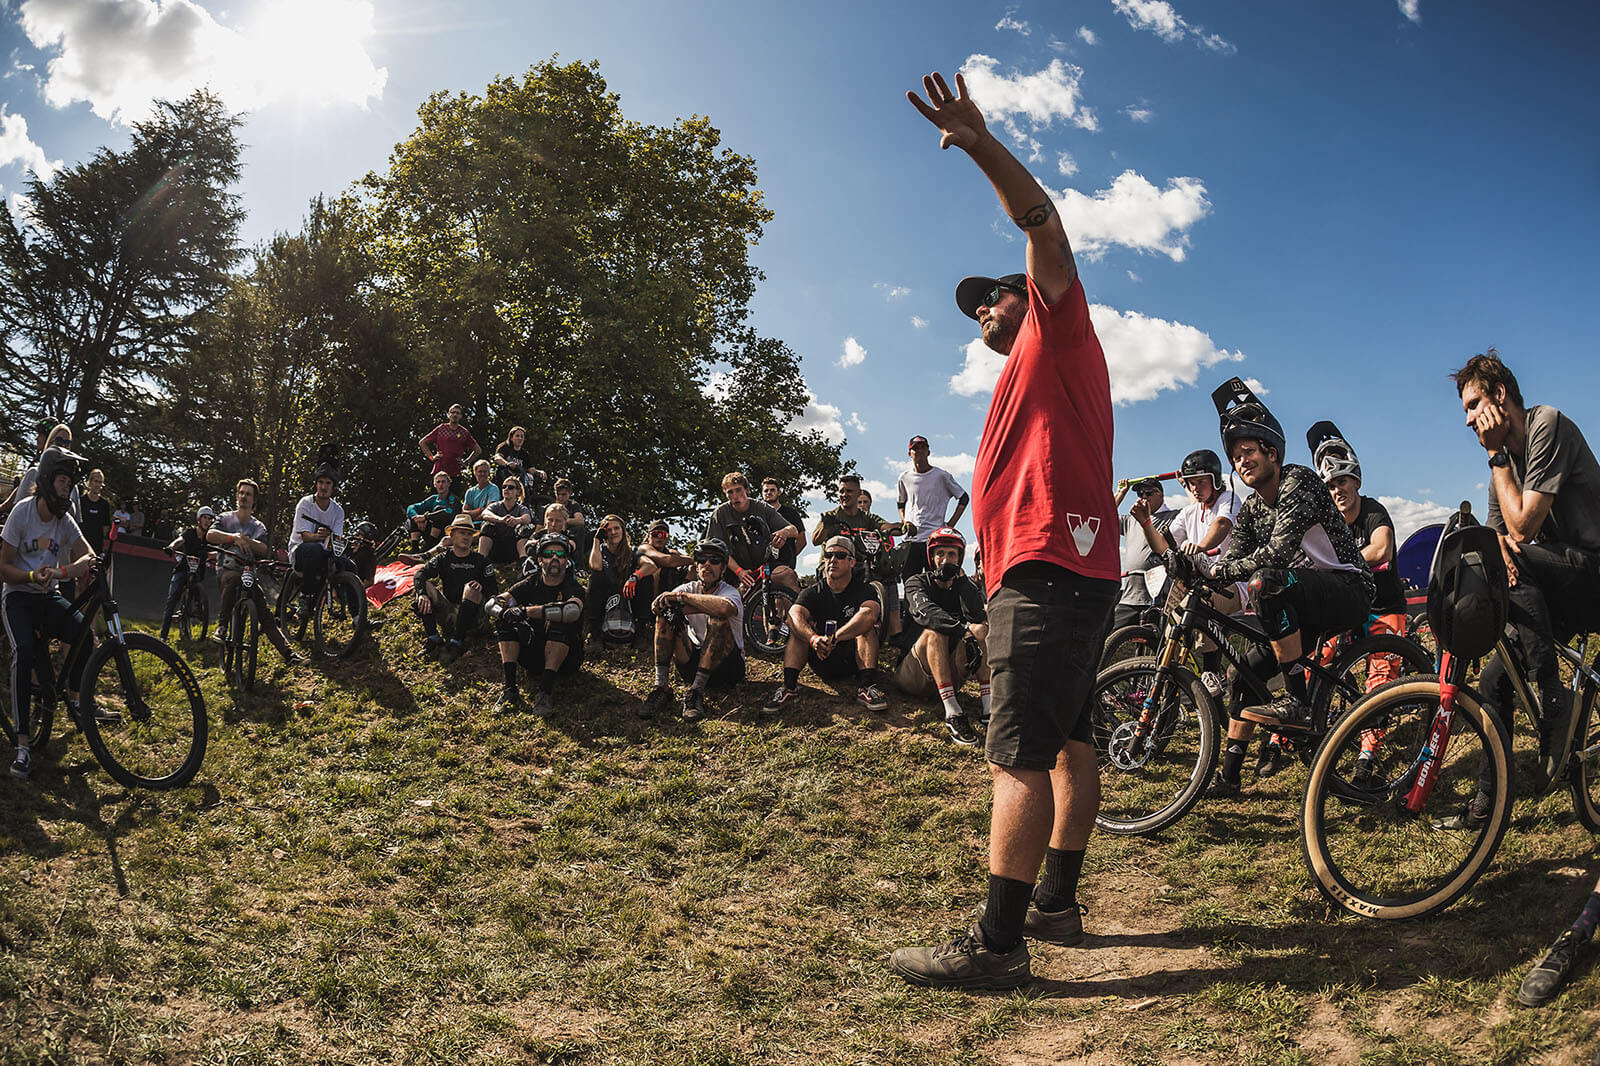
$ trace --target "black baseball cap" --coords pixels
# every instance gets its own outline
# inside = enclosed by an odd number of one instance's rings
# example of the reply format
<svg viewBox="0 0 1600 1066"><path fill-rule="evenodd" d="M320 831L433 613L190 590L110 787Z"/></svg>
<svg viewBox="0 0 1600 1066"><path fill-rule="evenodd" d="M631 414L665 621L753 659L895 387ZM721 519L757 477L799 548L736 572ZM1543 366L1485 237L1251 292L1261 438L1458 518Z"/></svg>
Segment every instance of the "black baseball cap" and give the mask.
<svg viewBox="0 0 1600 1066"><path fill-rule="evenodd" d="M986 303L989 293L997 286L1021 293L1027 293L1027 281L1025 273L1014 273L996 278L981 276L968 277L959 282L956 291L956 303L963 314L970 318L977 319L978 308Z"/></svg>

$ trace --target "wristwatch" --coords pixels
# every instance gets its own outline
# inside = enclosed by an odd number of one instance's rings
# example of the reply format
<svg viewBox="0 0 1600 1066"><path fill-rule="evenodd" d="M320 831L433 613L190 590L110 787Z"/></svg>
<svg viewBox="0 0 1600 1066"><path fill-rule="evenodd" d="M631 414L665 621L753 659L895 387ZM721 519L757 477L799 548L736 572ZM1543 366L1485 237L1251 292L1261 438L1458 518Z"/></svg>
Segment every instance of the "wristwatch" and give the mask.
<svg viewBox="0 0 1600 1066"><path fill-rule="evenodd" d="M1487 461L1490 468L1503 468L1510 466L1510 455L1503 449L1490 455Z"/></svg>

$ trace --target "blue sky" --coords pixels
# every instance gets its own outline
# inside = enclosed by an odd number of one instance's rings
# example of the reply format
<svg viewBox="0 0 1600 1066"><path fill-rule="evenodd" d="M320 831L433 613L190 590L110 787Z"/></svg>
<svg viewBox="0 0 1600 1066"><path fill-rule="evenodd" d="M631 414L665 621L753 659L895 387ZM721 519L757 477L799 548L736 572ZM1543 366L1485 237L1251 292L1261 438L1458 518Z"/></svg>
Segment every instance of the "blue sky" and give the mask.
<svg viewBox="0 0 1600 1066"><path fill-rule="evenodd" d="M768 277L755 302L756 325L797 349L816 400L805 421L842 435L887 513L908 437L920 431L966 484L996 367L951 299L961 275L1021 270L1022 245L975 166L957 152L940 153L935 132L903 99L926 70L966 71L978 102L1059 203L1111 366L1118 401L1116 467L1124 475L1172 469L1192 447L1217 447L1209 389L1235 372L1263 384L1301 462L1305 426L1333 418L1361 453L1367 494L1391 498L1403 532L1438 504L1485 497L1483 455L1464 427L1446 372L1493 343L1518 374L1529 402L1553 402L1599 435L1595 248L1600 239L1599 9L1590 4L1503 4L1397 0L1272 5L1176 0L1091 0L1010 4L367 3L357 0L216 3L209 0L11 0L2 10L9 67L0 90L0 187L14 195L29 168L82 160L101 144L120 144L152 94L176 95L207 82L248 115L243 193L248 241L299 226L307 201L383 166L430 90L477 90L542 58L597 59L630 118L662 124L692 113L709 115L729 147L753 156L774 219L753 256Z"/></svg>

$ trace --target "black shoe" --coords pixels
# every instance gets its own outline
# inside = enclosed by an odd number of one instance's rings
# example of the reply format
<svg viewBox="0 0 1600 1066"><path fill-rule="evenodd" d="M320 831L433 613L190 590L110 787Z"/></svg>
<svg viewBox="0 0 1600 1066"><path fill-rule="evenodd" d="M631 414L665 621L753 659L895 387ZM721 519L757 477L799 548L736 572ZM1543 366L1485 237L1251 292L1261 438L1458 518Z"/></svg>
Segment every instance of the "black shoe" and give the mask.
<svg viewBox="0 0 1600 1066"><path fill-rule="evenodd" d="M984 944L980 930L975 924L971 929L948 942L931 948L899 948L889 958L889 968L909 983L925 987L979 989L1012 989L1031 981L1031 960L1025 940L1010 952L998 955Z"/></svg>
<svg viewBox="0 0 1600 1066"><path fill-rule="evenodd" d="M1585 942L1570 928L1560 936L1545 956L1526 976L1517 995L1517 1001L1524 1006L1535 1007L1543 1005L1553 997L1571 970Z"/></svg>
<svg viewBox="0 0 1600 1066"><path fill-rule="evenodd" d="M10 773L12 777L21 780L26 780L30 777L32 770L32 759L29 749L17 749L13 763L10 767Z"/></svg>
<svg viewBox="0 0 1600 1066"><path fill-rule="evenodd" d="M947 715L944 720L945 726L952 740L958 745L972 747L980 743L980 736L974 731L967 716L963 715Z"/></svg>
<svg viewBox="0 0 1600 1066"><path fill-rule="evenodd" d="M1275 732L1310 732L1312 728L1311 712L1308 706L1292 694L1284 691L1268 705L1246 708L1240 711L1241 718L1268 726Z"/></svg>
<svg viewBox="0 0 1600 1066"><path fill-rule="evenodd" d="M1239 796L1241 791L1241 783L1237 781L1230 781L1218 770L1207 785L1205 791L1205 796L1213 798L1234 798Z"/></svg>
<svg viewBox="0 0 1600 1066"><path fill-rule="evenodd" d="M1536 781L1536 791L1542 794L1557 782L1567 767L1572 749L1573 735L1576 725L1576 702L1571 691L1563 689L1557 698L1558 708L1550 718L1540 722L1540 779Z"/></svg>
<svg viewBox="0 0 1600 1066"><path fill-rule="evenodd" d="M665 710L668 705L673 701L673 696L671 688L667 686L655 686L648 694L638 710L639 717L648 719Z"/></svg>
<svg viewBox="0 0 1600 1066"><path fill-rule="evenodd" d="M525 704L518 688L510 686L504 686L501 694L493 709L493 714L507 714L520 712L525 709Z"/></svg>
<svg viewBox="0 0 1600 1066"><path fill-rule="evenodd" d="M1267 779L1275 775L1283 769L1287 762L1282 746L1269 737L1261 746L1256 767L1257 777L1261 779Z"/></svg>
<svg viewBox="0 0 1600 1066"><path fill-rule="evenodd" d="M1084 938L1082 919L1089 909L1082 904L1074 902L1062 910L1053 912L1042 910L1034 899L1030 899L1022 932L1027 937L1063 946L1074 946L1081 943ZM986 910L986 901L978 905L977 918L980 923Z"/></svg>
<svg viewBox="0 0 1600 1066"><path fill-rule="evenodd" d="M1488 814L1477 810L1470 802L1459 812L1434 822L1434 827L1441 830L1452 831L1477 831L1486 825L1488 821Z"/></svg>
<svg viewBox="0 0 1600 1066"><path fill-rule="evenodd" d="M691 687L685 694L682 707L682 714L685 719L690 721L697 720L705 714L704 699L704 690Z"/></svg>
<svg viewBox="0 0 1600 1066"><path fill-rule="evenodd" d="M1376 791L1385 787L1386 782L1377 771L1375 757L1369 753L1362 752L1357 758L1351 782L1354 788L1364 791Z"/></svg>

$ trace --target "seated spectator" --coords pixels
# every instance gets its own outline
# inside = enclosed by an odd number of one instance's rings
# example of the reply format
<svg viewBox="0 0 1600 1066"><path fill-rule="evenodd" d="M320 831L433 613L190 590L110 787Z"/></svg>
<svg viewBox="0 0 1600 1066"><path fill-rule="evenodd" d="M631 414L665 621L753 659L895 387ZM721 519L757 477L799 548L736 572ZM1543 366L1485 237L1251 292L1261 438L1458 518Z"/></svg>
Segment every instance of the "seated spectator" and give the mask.
<svg viewBox="0 0 1600 1066"><path fill-rule="evenodd" d="M741 594L724 579L728 560L728 546L711 537L698 542L693 557L697 577L657 596L650 606L655 616L656 683L638 713L649 718L672 702L670 672L675 662L680 679L691 684L682 706L683 718L694 721L703 715L706 689L728 689L744 680L743 631L743 610Z"/></svg>
<svg viewBox="0 0 1600 1066"><path fill-rule="evenodd" d="M600 520L588 560L590 575L587 593L586 610L591 638L613 644L631 644L636 633L642 631L644 618L639 612L650 602L636 603L638 581L634 574L643 555L631 545L621 518L613 513Z"/></svg>
<svg viewBox="0 0 1600 1066"><path fill-rule="evenodd" d="M764 502L751 499L746 475L732 471L723 478L722 487L727 501L713 512L707 524L705 538L722 541L728 548L730 569L737 579L742 592L748 593L757 583L756 571L768 560L769 549L776 552L786 544L798 540L800 531ZM800 586L793 568L775 565L771 575L774 583L797 593Z"/></svg>
<svg viewBox="0 0 1600 1066"><path fill-rule="evenodd" d="M434 494L406 507L407 523L412 552L416 552L425 538L430 544L442 536L453 518L461 509L460 499L452 492L450 475L442 470L433 474L432 479Z"/></svg>
<svg viewBox="0 0 1600 1066"><path fill-rule="evenodd" d="M689 577L689 569L693 564L692 556L676 552L670 545L670 527L664 519L658 519L650 526L645 543L640 548L640 558L635 574L639 581L635 596L648 605L661 593L675 588Z"/></svg>
<svg viewBox="0 0 1600 1066"><path fill-rule="evenodd" d="M573 498L574 486L570 479L560 478L554 483L555 503L561 505L566 514L565 534L572 540L579 550L579 559L575 560L576 569L583 569L582 563L586 560L591 535L582 506Z"/></svg>
<svg viewBox="0 0 1600 1066"><path fill-rule="evenodd" d="M423 566L414 578L415 606L425 632L425 649L431 653L442 650L446 661L452 661L462 653L464 640L478 620L478 613L485 601L498 587L489 559L472 548L475 531L470 518L463 513L453 519L448 529L449 548ZM447 640L440 638L441 626L451 634Z"/></svg>
<svg viewBox="0 0 1600 1066"><path fill-rule="evenodd" d="M962 571L966 544L961 532L945 526L928 537L927 546L930 568L906 578L906 597L911 645L895 676L896 685L909 696L919 698L937 694L943 706L947 731L956 744L974 747L980 739L955 695L972 671L978 677L983 719L987 720L991 703L990 674L987 658L986 600L983 591ZM968 645L975 645L976 663L969 664Z"/></svg>
<svg viewBox="0 0 1600 1066"><path fill-rule="evenodd" d="M502 497L500 489L490 481L490 464L487 460L479 459L474 463L472 468L474 483L465 493L463 499L463 511L475 525L480 523L485 509L491 504L499 501Z"/></svg>
<svg viewBox="0 0 1600 1066"><path fill-rule="evenodd" d="M495 617L504 677L502 694L494 709L498 713L517 711L524 707L517 680L517 665L539 677L539 690L531 712L542 717L553 710L553 692L557 675L576 673L583 659L582 590L570 572L571 542L562 534L546 533L537 541L533 556L538 568L495 600L491 612Z"/></svg>
<svg viewBox="0 0 1600 1066"><path fill-rule="evenodd" d="M190 559L196 560L198 569L194 571L196 581L203 580L205 567L211 553L208 541L208 533L215 520L215 512L208 505L198 509L195 524L165 546L165 550L176 557L176 564L169 581L169 594L164 612L160 638L163 642L167 640L173 618L181 598L190 583Z"/></svg>
<svg viewBox="0 0 1600 1066"><path fill-rule="evenodd" d="M779 513L782 518L799 531L803 533L806 515L794 506L783 501L780 484L775 478L767 477L762 480L762 501ZM779 566L795 569L797 564L798 550L801 540L800 536L787 541L780 547L777 562Z"/></svg>
<svg viewBox="0 0 1600 1066"><path fill-rule="evenodd" d="M860 501L867 495L862 488L859 474L845 474L839 478L837 490L839 506L822 514L811 536L811 544L820 545L835 536L849 536L855 544L857 573L866 580L880 582L881 605L889 617L888 633L892 636L900 632L898 577L890 549L890 534L900 528L867 510Z"/></svg>
<svg viewBox="0 0 1600 1066"><path fill-rule="evenodd" d="M789 632L784 660L783 682L762 707L765 714L777 714L796 696L800 671L807 664L824 680L835 681L854 676L858 688L856 700L873 712L887 709L887 702L877 685L878 631L881 606L871 585L855 572L854 542L847 536L835 536L823 546L823 578L799 594L789 613Z"/></svg>
<svg viewBox="0 0 1600 1066"><path fill-rule="evenodd" d="M526 556L528 543L536 528L533 516L523 501L525 484L515 475L506 477L502 485L502 499L489 505L483 511L478 550L497 565L513 564Z"/></svg>
<svg viewBox="0 0 1600 1066"><path fill-rule="evenodd" d="M439 424L420 440L421 450L432 463L431 473L436 474L442 472L448 475L452 480L460 475L464 464L470 464L480 455L481 447L467 428L462 424L463 408L458 402L448 409L446 422Z"/></svg>
<svg viewBox="0 0 1600 1066"><path fill-rule="evenodd" d="M244 555L264 560L272 555L265 527L253 514L258 488L254 480L242 479L236 483L236 510L219 516L206 534L209 543L226 547ZM230 625L236 600L241 586L242 564L232 556L219 553L218 570L219 605L213 640L222 642ZM292 649L279 624L275 612L267 611L258 615L258 626L285 661L293 665L302 665L308 661L306 656Z"/></svg>
<svg viewBox="0 0 1600 1066"><path fill-rule="evenodd" d="M546 471L534 467L530 452L526 448L527 431L524 427L514 426L505 440L498 445L493 457L497 469L495 478L503 485L505 478L513 476L522 484L525 498L531 500L541 494L548 479Z"/></svg>

